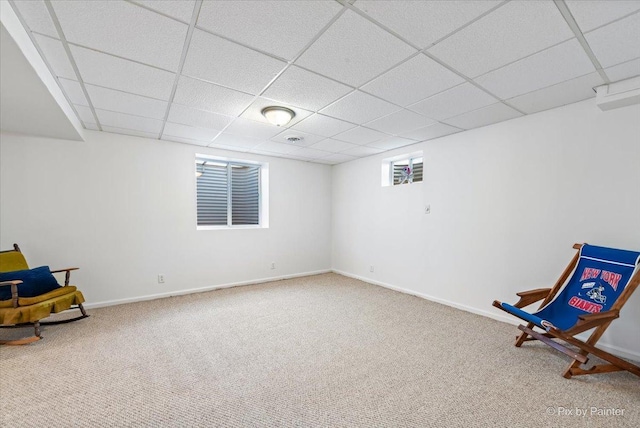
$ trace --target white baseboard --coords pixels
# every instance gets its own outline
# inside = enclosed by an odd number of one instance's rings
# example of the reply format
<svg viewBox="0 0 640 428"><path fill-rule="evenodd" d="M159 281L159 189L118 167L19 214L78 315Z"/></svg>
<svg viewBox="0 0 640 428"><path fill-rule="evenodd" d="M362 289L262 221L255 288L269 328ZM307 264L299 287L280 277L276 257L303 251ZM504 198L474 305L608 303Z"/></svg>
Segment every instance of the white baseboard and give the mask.
<svg viewBox="0 0 640 428"><path fill-rule="evenodd" d="M499 321L514 325L520 325L522 322L515 318L510 316L477 308L440 298L421 293L364 277L335 269L332 269L334 273L349 277L374 285L380 286L389 289L418 297L431 301L452 307L468 312L487 317ZM640 361L640 353L602 342L598 342L598 346L604 350L620 357L636 361ZM581 334L575 337L585 340L589 336Z"/></svg>
<svg viewBox="0 0 640 428"><path fill-rule="evenodd" d="M331 269L322 270L293 274L264 278L224 284L189 289L172 291L149 295L140 296L129 298L112 300L86 304L82 305L87 309L91 309L131 303L158 299L170 297L210 291L227 288L264 283L300 277L309 276L332 272Z"/></svg>

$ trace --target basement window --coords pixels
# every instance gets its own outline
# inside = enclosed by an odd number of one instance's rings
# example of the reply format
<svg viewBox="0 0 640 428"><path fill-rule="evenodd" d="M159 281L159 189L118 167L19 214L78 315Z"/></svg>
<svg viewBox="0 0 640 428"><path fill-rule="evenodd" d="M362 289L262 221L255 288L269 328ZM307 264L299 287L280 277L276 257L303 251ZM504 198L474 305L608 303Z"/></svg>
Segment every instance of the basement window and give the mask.
<svg viewBox="0 0 640 428"><path fill-rule="evenodd" d="M414 183L423 181L423 156L422 151L409 154L402 155L391 158L383 159L382 164L382 186L395 186Z"/></svg>
<svg viewBox="0 0 640 428"><path fill-rule="evenodd" d="M237 228L268 228L268 164L243 160L239 160L201 155L196 155L195 164L197 207L197 230L203 230Z"/></svg>

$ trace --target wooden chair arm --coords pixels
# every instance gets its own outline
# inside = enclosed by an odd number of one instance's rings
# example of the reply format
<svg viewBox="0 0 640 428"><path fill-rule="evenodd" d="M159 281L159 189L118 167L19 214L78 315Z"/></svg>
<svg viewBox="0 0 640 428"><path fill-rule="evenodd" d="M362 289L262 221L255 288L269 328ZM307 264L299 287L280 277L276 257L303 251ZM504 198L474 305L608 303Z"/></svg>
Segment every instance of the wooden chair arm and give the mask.
<svg viewBox="0 0 640 428"><path fill-rule="evenodd" d="M616 309L598 313L586 314L578 316L578 322L571 328L563 332L571 337L577 334L590 329L612 321L619 317L619 310Z"/></svg>
<svg viewBox="0 0 640 428"><path fill-rule="evenodd" d="M24 281L18 280L10 280L12 281L8 281L0 282L0 286L11 286L20 284Z"/></svg>
<svg viewBox="0 0 640 428"><path fill-rule="evenodd" d="M18 285L24 282L20 280L11 280L13 281L8 281L0 282L0 286L11 286L12 302L13 308L17 308L18 306L18 294L17 285Z"/></svg>
<svg viewBox="0 0 640 428"><path fill-rule="evenodd" d="M69 268L61 269L51 271L51 273L69 272L70 271L75 270L79 270L79 268L77 267L73 267Z"/></svg>
<svg viewBox="0 0 640 428"><path fill-rule="evenodd" d="M70 277L70 272L73 270L77 270L80 268L76 267L72 267L70 268L60 269L52 271L51 270L52 275L53 273L57 273L66 272L65 277L65 284L63 285L67 286L69 285Z"/></svg>
<svg viewBox="0 0 640 428"><path fill-rule="evenodd" d="M542 288L516 293L520 298L520 299L514 306L518 308L523 308L527 306L540 300L545 299L549 294L552 288Z"/></svg>

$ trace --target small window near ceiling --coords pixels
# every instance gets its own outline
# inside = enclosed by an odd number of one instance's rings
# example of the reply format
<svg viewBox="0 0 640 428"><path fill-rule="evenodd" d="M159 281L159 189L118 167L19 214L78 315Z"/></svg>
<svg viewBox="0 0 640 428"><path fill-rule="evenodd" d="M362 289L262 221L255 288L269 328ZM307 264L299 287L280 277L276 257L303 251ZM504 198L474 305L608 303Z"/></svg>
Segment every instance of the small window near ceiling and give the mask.
<svg viewBox="0 0 640 428"><path fill-rule="evenodd" d="M410 158L392 162L393 185L397 185L408 184L416 182L421 182L423 178L423 161L422 157L417 157L415 158Z"/></svg>
<svg viewBox="0 0 640 428"><path fill-rule="evenodd" d="M214 229L240 227L268 227L267 204L266 192L268 177L268 164L201 156L197 156L195 160L197 200L197 223L198 229Z"/></svg>
<svg viewBox="0 0 640 428"><path fill-rule="evenodd" d="M415 183L423 181L423 157L422 152L417 152L408 154L382 160L382 186L395 186Z"/></svg>

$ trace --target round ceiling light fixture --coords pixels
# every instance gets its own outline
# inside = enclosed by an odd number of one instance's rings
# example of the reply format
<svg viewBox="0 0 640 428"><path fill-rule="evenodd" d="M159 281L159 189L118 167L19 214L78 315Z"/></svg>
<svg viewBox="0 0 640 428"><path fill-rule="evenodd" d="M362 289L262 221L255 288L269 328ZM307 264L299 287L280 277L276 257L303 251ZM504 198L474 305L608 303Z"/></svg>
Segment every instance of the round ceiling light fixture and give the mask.
<svg viewBox="0 0 640 428"><path fill-rule="evenodd" d="M261 112L262 114L271 124L278 126L283 126L289 123L295 116L295 112L292 110L284 107L274 106L264 108Z"/></svg>

